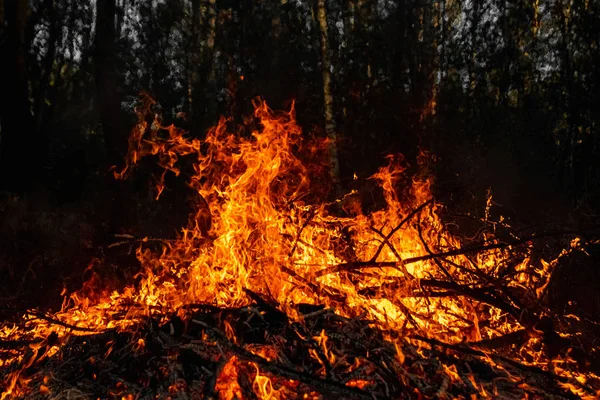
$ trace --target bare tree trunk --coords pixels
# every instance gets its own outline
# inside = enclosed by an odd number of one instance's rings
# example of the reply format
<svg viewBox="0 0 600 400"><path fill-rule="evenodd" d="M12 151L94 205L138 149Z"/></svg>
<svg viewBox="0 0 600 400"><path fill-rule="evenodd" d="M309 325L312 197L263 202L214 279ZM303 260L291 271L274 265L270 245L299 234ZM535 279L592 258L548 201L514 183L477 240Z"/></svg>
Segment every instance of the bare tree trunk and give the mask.
<svg viewBox="0 0 600 400"><path fill-rule="evenodd" d="M214 50L216 34L216 22L217 14L215 9L216 5L216 0L198 0L199 11L195 13L196 35L197 46L195 50L197 52L195 69L192 75L192 88L190 97L191 110L190 108L192 125L191 130L195 136L200 135L202 127L204 123L206 104L206 90L207 82L214 79L215 72L214 67Z"/></svg>
<svg viewBox="0 0 600 400"><path fill-rule="evenodd" d="M115 64L116 49L115 44L117 35L115 26L116 8L115 0L97 0L96 5L96 23L95 46L93 57L93 62L96 90L96 100L100 116L108 166L122 165L127 147L128 130L125 121L125 116L121 108L121 98L117 86L117 74ZM119 231L124 227L130 225L132 214L128 211L131 200L130 187L126 182L116 180L108 173L105 177L107 189L106 193L110 195L104 210L107 223L106 230L111 234Z"/></svg>
<svg viewBox="0 0 600 400"><path fill-rule="evenodd" d="M116 165L122 163L126 148L128 133L124 121L124 116L121 110L121 99L117 87L117 77L115 65L115 52L116 30L115 24L116 8L115 0L96 1L96 26L95 51L93 59L97 101L104 136L107 160L110 165Z"/></svg>
<svg viewBox="0 0 600 400"><path fill-rule="evenodd" d="M48 45L45 57L43 63L43 70L34 104L35 128L36 132L41 132L49 119L50 111L47 101L49 96L50 80L54 67L54 62L56 61L57 41L61 29L60 22L57 17L57 11L53 1L47 1L47 9L50 26L49 30Z"/></svg>
<svg viewBox="0 0 600 400"><path fill-rule="evenodd" d="M419 72L419 92L417 93L418 105L421 111L421 120L430 115L435 115L437 102L436 77L439 70L438 43L437 27L439 26L438 11L439 4L436 2L427 2L422 9L420 19L422 21L421 30L421 52ZM423 130L420 133L425 134ZM419 125L423 128L423 124Z"/></svg>
<svg viewBox="0 0 600 400"><path fill-rule="evenodd" d="M194 87L197 77L197 68L200 58L200 33L201 29L200 6L200 0L191 0L190 38L190 44L187 53L185 69L186 73L186 100L185 109L191 118L196 102Z"/></svg>
<svg viewBox="0 0 600 400"><path fill-rule="evenodd" d="M270 54L270 61L268 67L266 94L266 100L272 107L280 108L282 104L285 100L281 85L283 83L281 78L283 73L281 63L281 59L283 48L282 37L283 29L281 17L288 0L279 0L279 5L274 7L273 17L271 21L271 36L268 45L271 48L265 53Z"/></svg>
<svg viewBox="0 0 600 400"><path fill-rule="evenodd" d="M31 188L39 156L38 152L39 142L35 137L33 118L30 111L27 69L26 44L24 35L28 14L28 0L14 0L0 3L2 17L0 27L0 190L21 192Z"/></svg>
<svg viewBox="0 0 600 400"><path fill-rule="evenodd" d="M557 10L560 15L557 16L561 33L561 39L559 43L559 51L561 62L561 78L565 93L567 130L564 139L560 145L558 164L559 171L562 183L565 187L572 190L577 188L574 187L575 178L574 174L576 161L574 157L577 139L577 113L574 96L575 87L573 67L573 63L570 51L570 41L571 27L570 22L571 14L572 0L560 1Z"/></svg>
<svg viewBox="0 0 600 400"><path fill-rule="evenodd" d="M439 19L440 27L440 47L439 56L440 84L447 76L448 71L447 60L447 56L446 52L448 34L448 25L446 21L447 15L446 0L440 0L440 15Z"/></svg>
<svg viewBox="0 0 600 400"><path fill-rule="evenodd" d="M470 18L471 25L469 34L470 36L470 51L469 58L467 62L468 80L469 84L467 100L467 108L470 119L476 119L475 112L474 99L476 98L477 80L477 76L478 72L476 67L478 63L476 59L477 55L478 35L477 30L481 19L480 6L480 2L474 1L471 6L472 8ZM482 140L481 132L477 131L475 134L478 141Z"/></svg>
<svg viewBox="0 0 600 400"><path fill-rule="evenodd" d="M331 70L332 66L329 49L327 14L325 0L317 0L317 17L320 29L321 49L322 72L323 86L325 132L330 142L329 149L331 160L330 176L335 184L335 195L339 194L339 177L340 177L336 127L334 116L332 91L331 86Z"/></svg>
<svg viewBox="0 0 600 400"><path fill-rule="evenodd" d="M213 81L215 78L215 72L214 51L216 36L217 17L216 6L216 0L208 0L208 29L206 41L206 53L204 57L204 61L207 66L208 76L208 80Z"/></svg>

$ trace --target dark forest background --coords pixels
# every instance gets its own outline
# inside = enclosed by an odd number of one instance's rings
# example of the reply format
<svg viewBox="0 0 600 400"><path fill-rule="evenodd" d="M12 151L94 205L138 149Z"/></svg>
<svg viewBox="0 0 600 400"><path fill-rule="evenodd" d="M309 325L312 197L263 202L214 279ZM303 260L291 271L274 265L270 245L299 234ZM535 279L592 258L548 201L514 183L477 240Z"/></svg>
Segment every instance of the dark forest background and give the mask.
<svg viewBox="0 0 600 400"><path fill-rule="evenodd" d="M28 275L42 282L69 282L69 273L89 261L89 253L116 231L142 236L172 235L187 219L185 184L174 179L158 204L152 202L150 167L131 182L115 182L107 170L124 159L128 134L136 119L133 109L142 90L156 98L165 123L173 122L199 137L224 114L240 120L252 111L251 99L261 95L273 109L288 108L295 99L298 119L308 134L336 137L342 186L357 172L362 189L369 191L368 176L384 163L384 154L401 152L416 169L420 149L430 154L426 172L436 177L435 194L453 210L473 212L484 205L488 188L501 211L530 225L546 219L575 227L596 216L600 199L600 112L600 2L593 0L174 0L165 1L107 0L0 0L0 190L2 194L2 279L10 285L3 298L13 298Z"/></svg>

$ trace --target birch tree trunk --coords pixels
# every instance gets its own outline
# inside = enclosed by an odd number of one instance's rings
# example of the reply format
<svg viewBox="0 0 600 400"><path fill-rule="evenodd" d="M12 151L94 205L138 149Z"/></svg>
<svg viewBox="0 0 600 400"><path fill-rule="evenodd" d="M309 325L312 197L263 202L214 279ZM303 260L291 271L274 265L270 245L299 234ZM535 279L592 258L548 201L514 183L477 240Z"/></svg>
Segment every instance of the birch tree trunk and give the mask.
<svg viewBox="0 0 600 400"><path fill-rule="evenodd" d="M340 175L339 168L339 159L338 155L336 126L334 118L333 103L333 98L331 86L332 77L331 76L331 66L332 68L329 46L327 18L327 13L325 0L317 0L317 16L320 32L322 71L324 106L324 112L325 130L327 137L330 141L329 148L331 163L330 175L335 185L335 195L339 194L339 179Z"/></svg>

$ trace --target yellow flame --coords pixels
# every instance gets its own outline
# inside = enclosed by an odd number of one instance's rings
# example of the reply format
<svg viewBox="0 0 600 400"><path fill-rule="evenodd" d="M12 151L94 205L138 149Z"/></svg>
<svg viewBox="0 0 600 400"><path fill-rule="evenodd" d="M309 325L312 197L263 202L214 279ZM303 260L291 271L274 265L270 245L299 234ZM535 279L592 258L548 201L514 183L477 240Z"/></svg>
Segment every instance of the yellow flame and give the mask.
<svg viewBox="0 0 600 400"><path fill-rule="evenodd" d="M482 251L472 257L448 255L442 262L429 258L406 262L434 251L460 247L460 242L447 232L438 214L440 205L432 201L430 179L407 181L403 159L398 156L388 156L388 163L371 178L377 184L385 202L379 210L368 214L363 213L354 193L348 194L342 203L346 216L332 203L326 203L328 142L308 138L296 123L293 105L289 112L274 112L263 102L255 101L254 128L246 135L228 132L228 121L224 118L208 132L204 140L187 137L185 132L173 126L162 126L157 118L151 125L145 119L154 102L146 96L138 111L139 121L131 133L126 168L113 172L117 178L125 178L145 156L154 155L164 170L157 180L157 198L163 193L165 173L180 174L180 161L183 156L192 159L195 173L189 182L198 197L197 205L188 225L182 229L180 238L158 255L140 245L136 253L143 267L140 284L118 292L103 290L98 277L93 274L82 290L65 298L63 309L52 318L85 329L128 329L144 316L177 310L189 303L208 303L220 306L240 306L248 303L247 290L272 298L293 315L290 305L301 303L322 304L347 317L365 317L393 330L415 329L449 342L489 339L519 329L517 321L501 309L464 299L461 295L428 297L427 281L451 279L464 285L481 283L481 276L497 276L498 261L505 258L511 248ZM519 278L510 285L533 289L539 298L546 287L554 262L543 262L533 281L528 261L513 268ZM241 390L236 379L239 361L233 356L219 374L216 387L225 398L241 398ZM31 329L31 338L44 339L53 331L60 338L67 334L82 334L27 313L23 318ZM256 367L254 386L262 398L279 398L271 380ZM26 390L27 381L19 377L22 369L12 374L2 399ZM340 361L328 346L328 338L324 331L315 339L330 365ZM3 326L0 330L0 340L22 334L14 327ZM226 336L236 344L235 329L226 324ZM444 366L448 378L459 380L457 371ZM396 344L398 360L403 364L405 356ZM16 358L2 361L4 366L24 360ZM350 383L361 388L367 383L356 379ZM112 318L126 308L127 318ZM486 221L492 202L490 193L486 207ZM475 387L480 387L471 373L468 378ZM146 344L140 339L135 348L142 349ZM57 350L52 348L46 351L47 355Z"/></svg>

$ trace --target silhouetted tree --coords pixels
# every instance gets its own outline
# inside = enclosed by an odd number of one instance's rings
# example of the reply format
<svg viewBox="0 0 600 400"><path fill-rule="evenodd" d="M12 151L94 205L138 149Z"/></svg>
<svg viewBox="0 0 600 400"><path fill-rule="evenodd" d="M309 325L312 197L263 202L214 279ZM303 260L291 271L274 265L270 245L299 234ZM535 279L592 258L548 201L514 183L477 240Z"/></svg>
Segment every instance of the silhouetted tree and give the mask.
<svg viewBox="0 0 600 400"><path fill-rule="evenodd" d="M38 151L38 138L35 134L34 123L29 104L27 55L28 47L25 36L29 6L27 0L16 0L12 1L2 1L0 17L0 65L0 190L20 192L30 188L35 175L35 166L40 155Z"/></svg>

